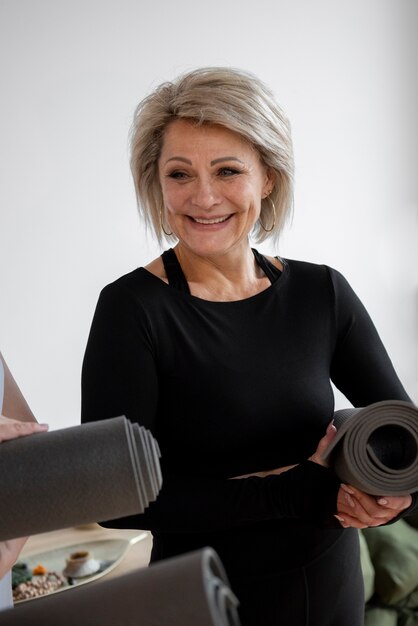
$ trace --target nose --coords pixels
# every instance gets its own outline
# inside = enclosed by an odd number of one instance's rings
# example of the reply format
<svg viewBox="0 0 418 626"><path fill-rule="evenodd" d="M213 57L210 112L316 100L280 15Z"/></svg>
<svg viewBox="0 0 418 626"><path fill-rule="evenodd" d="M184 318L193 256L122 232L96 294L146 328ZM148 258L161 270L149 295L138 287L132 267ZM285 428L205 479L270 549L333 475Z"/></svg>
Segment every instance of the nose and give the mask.
<svg viewBox="0 0 418 626"><path fill-rule="evenodd" d="M194 182L191 200L193 206L205 210L209 210L213 207L220 204L221 198L219 193L216 188L216 182L209 178L199 178Z"/></svg>

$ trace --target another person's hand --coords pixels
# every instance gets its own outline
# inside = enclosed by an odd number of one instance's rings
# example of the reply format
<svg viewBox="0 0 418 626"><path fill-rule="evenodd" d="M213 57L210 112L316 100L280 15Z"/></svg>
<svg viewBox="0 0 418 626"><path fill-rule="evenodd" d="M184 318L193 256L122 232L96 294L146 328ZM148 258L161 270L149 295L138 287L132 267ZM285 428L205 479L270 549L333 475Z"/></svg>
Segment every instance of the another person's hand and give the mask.
<svg viewBox="0 0 418 626"><path fill-rule="evenodd" d="M0 442L44 431L48 430L48 425L35 422L24 422L0 415Z"/></svg>
<svg viewBox="0 0 418 626"><path fill-rule="evenodd" d="M35 422L23 422L0 415L0 442L13 439L19 437L26 436L34 433L47 431L48 427L46 424L39 424ZM16 561L28 537L24 537L0 542L0 579L9 571Z"/></svg>

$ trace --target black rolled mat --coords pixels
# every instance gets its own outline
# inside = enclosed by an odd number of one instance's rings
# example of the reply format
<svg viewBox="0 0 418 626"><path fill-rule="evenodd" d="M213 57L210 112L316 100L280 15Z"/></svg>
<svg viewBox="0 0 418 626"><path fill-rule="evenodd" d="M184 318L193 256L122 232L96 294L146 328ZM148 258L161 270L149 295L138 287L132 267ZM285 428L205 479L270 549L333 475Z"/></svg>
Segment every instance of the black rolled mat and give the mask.
<svg viewBox="0 0 418 626"><path fill-rule="evenodd" d="M211 547L165 560L122 576L100 582L96 582L20 604L13 609L0 613L0 624L8 626L142 626L240 626L237 610L238 601L231 590L222 564L216 552Z"/></svg>
<svg viewBox="0 0 418 626"><path fill-rule="evenodd" d="M2 442L0 446L0 541L49 531L77 525L142 513L149 503L157 498L162 482L159 460L160 454L157 442L148 430L120 416L113 418Z"/></svg>
<svg viewBox="0 0 418 626"><path fill-rule="evenodd" d="M371 495L404 495L418 491L418 408L411 403L400 401L381 401L362 408L338 410L334 415L334 423L337 429L337 435L324 456L341 480L354 486Z"/></svg>

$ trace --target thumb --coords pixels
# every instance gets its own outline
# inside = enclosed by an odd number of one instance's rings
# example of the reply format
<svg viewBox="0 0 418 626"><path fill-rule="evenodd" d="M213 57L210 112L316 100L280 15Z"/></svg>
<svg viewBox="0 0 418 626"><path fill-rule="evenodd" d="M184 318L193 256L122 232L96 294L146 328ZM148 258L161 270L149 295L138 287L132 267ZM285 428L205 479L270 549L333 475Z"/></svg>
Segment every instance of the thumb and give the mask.
<svg viewBox="0 0 418 626"><path fill-rule="evenodd" d="M318 444L317 448L314 454L308 459L326 467L328 466L327 462L323 459L323 455L335 437L337 432L337 430L333 423L333 419L328 426L325 434L321 439Z"/></svg>

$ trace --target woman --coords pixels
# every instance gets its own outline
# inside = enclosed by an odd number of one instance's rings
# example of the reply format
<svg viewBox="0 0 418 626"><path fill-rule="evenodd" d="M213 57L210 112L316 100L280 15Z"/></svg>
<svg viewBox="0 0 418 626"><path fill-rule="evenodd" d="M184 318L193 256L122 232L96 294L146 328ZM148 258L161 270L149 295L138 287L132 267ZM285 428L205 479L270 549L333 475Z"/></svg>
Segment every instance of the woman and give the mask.
<svg viewBox="0 0 418 626"><path fill-rule="evenodd" d="M4 413L0 417L0 443L15 438L47 430L47 425L37 423L33 415L0 352L0 413ZM27 537L0 542L0 611L12 607L12 592L10 571L26 541ZM7 503L2 503L2 506L7 506Z"/></svg>
<svg viewBox="0 0 418 626"><path fill-rule="evenodd" d="M107 286L99 297L83 365L82 420L89 421L123 414L151 429L161 446L164 483L160 496L144 515L110 522L110 526L151 529L154 540L151 561L210 545L218 551L240 603L242 625L357 626L363 623L363 596L356 529L386 523L416 506L416 495L377 500L344 485L325 467L320 455L334 437L332 380L356 407L387 399L409 400L367 314L343 277L332 268L261 255L248 241L277 237L291 206L293 165L289 124L267 88L258 79L244 72L222 68L204 68L162 85L138 106L133 124L131 165L141 214L161 242L166 238L176 244L155 260Z"/></svg>

